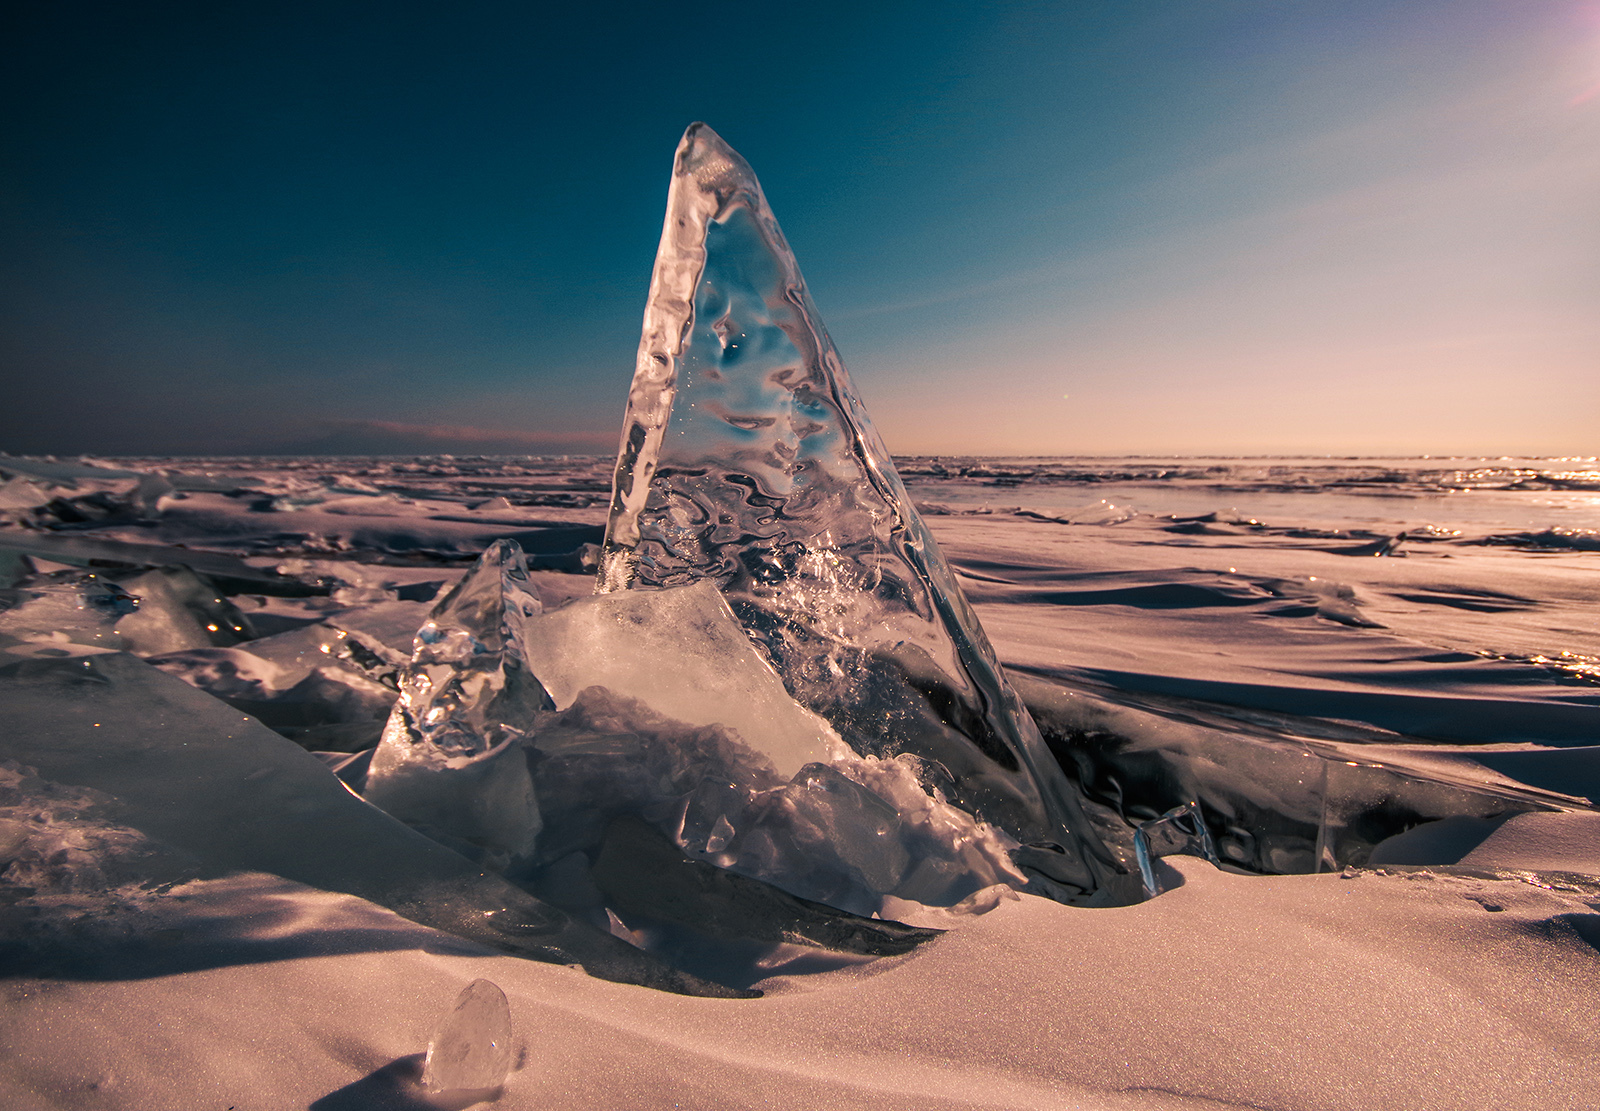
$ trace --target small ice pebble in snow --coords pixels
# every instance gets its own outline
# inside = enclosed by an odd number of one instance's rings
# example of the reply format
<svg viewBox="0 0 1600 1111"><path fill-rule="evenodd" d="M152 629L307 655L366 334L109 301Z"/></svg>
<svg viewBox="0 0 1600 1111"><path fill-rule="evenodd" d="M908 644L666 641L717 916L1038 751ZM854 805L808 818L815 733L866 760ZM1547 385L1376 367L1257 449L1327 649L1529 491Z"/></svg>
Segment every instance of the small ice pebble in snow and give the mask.
<svg viewBox="0 0 1600 1111"><path fill-rule="evenodd" d="M509 1006L505 994L497 985L486 979L477 979L464 988L436 1028L429 1042L422 1077L423 1087L432 1092L497 1089L503 1085L511 1063Z"/></svg>

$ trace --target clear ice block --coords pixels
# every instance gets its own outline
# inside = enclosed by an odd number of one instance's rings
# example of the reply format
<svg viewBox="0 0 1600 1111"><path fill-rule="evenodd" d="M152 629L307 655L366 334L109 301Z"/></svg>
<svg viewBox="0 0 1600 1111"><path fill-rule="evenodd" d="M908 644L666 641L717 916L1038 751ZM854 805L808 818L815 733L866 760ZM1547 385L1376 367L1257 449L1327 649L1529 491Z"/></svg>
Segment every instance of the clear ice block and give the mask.
<svg viewBox="0 0 1600 1111"><path fill-rule="evenodd" d="M1057 896L1082 899L1106 887L1116 870L1027 712L1003 677L985 634L916 512L818 316L792 254L747 163L704 124L694 124L679 145L624 428L600 573L601 591L657 590L710 579L798 701L828 720L859 754L883 757L909 752L928 762L949 799L1024 842L1053 846L1023 862Z"/></svg>
<svg viewBox="0 0 1600 1111"><path fill-rule="evenodd" d="M416 636L413 658L400 677L400 693L372 759L365 786L366 799L387 812L499 870L532 854L542 823L528 767L520 743L539 712L553 707L547 692L527 666L522 650L527 624L542 613L542 604L528 576L524 554L513 541L496 541L467 575L434 609Z"/></svg>
<svg viewBox="0 0 1600 1111"><path fill-rule="evenodd" d="M121 618L115 627L131 651L144 656L211 647L228 647L253 638L254 631L248 619L215 584L183 565L157 568L123 580L120 585L140 601L137 610Z"/></svg>
<svg viewBox="0 0 1600 1111"><path fill-rule="evenodd" d="M479 978L470 983L458 996L452 1008L441 1020L429 1042L422 1077L423 1086L431 1092L495 1090L502 1086L512 1064L511 1029L508 1001L503 991L491 981Z"/></svg>

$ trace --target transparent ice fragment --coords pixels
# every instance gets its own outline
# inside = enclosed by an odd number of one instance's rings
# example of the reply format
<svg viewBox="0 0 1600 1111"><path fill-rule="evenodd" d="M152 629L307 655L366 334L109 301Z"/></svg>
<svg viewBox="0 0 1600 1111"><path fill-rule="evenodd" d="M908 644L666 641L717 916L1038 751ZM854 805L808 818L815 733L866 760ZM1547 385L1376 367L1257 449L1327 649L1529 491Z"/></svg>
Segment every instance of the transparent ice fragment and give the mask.
<svg viewBox="0 0 1600 1111"><path fill-rule="evenodd" d="M51 495L45 492L33 483L22 477L13 477L0 483L0 511L33 509L49 502Z"/></svg>
<svg viewBox="0 0 1600 1111"><path fill-rule="evenodd" d="M795 702L772 667L751 644L730 609L709 582L651 592L623 592L578 599L524 626L526 660L559 707L567 708L586 687L600 686L615 695L637 700L664 717L692 725L719 725L731 731L787 777L813 761L827 761L840 746L838 737L826 721Z"/></svg>
<svg viewBox="0 0 1600 1111"><path fill-rule="evenodd" d="M798 896L864 915L881 911L886 896L940 906L955 904L978 889L998 883L1025 883L1009 854L1017 846L1000 832L923 789L910 757L882 760L843 754L834 762L805 765L788 783L765 789L747 776L737 784L708 776L681 802L676 840L689 855L775 885Z"/></svg>
<svg viewBox="0 0 1600 1111"><path fill-rule="evenodd" d="M502 540L491 545L457 586L436 605L416 635L412 658L400 681L400 697L385 736L383 764L422 760L437 763L478 756L524 734L534 712L552 707L548 694L524 661L522 648L528 623L542 612L542 603L530 580L522 550L514 542Z"/></svg>
<svg viewBox="0 0 1600 1111"><path fill-rule="evenodd" d="M1373 793L1372 779L1392 779L1373 766L1318 755L1317 787L1319 798L1316 840L1313 849L1312 872L1338 871L1348 862L1362 863L1365 853L1371 849L1370 843L1364 844L1358 828L1352 829L1356 818L1365 810L1370 809L1370 799Z"/></svg>
<svg viewBox="0 0 1600 1111"><path fill-rule="evenodd" d="M949 800L1022 841L1060 845L1054 894L1085 898L1105 887L1115 869L1025 709L1004 679L985 635L908 496L819 318L794 258L747 163L704 124L694 124L679 145L623 433L600 574L601 591L657 590L709 580L798 701L827 720L858 754L878 756L912 753L944 768Z"/></svg>
<svg viewBox="0 0 1600 1111"><path fill-rule="evenodd" d="M879 892L894 891L910 866L911 857L901 838L901 819L896 809L882 798L826 765L814 764L804 768L785 792L785 799L801 819L834 848L841 861L859 873L869 889Z"/></svg>
<svg viewBox="0 0 1600 1111"><path fill-rule="evenodd" d="M498 868L531 854L542 824L526 760L519 744L539 711L551 708L550 698L522 656L525 626L542 612L542 604L529 578L521 549L512 541L496 541L452 591L437 604L417 634L412 659L399 678L399 694L369 768L365 797L387 812Z"/></svg>
<svg viewBox="0 0 1600 1111"><path fill-rule="evenodd" d="M1123 523L1138 516L1138 512L1130 507L1116 505L1104 498L1072 511L1063 518L1067 523L1078 525L1094 525L1107 526Z"/></svg>
<svg viewBox="0 0 1600 1111"><path fill-rule="evenodd" d="M509 1006L504 992L493 982L480 978L470 983L458 996L452 1008L441 1020L429 1041L422 1077L423 1086L431 1092L495 1090L502 1086L509 1071L512 1058Z"/></svg>
<svg viewBox="0 0 1600 1111"><path fill-rule="evenodd" d="M187 567L171 566L152 570L122 581L121 586L138 600L138 609L117 621L116 631L122 636L128 650L146 656L210 647L228 647L255 636L248 618L231 603L217 586Z"/></svg>
<svg viewBox="0 0 1600 1111"><path fill-rule="evenodd" d="M0 638L26 647L12 647L13 654L49 655L63 656L79 654L80 650L122 651L126 644L116 630L117 622L137 610L140 601L113 582L95 573L63 572L32 580L19 588L20 601L0 614Z"/></svg>
<svg viewBox="0 0 1600 1111"><path fill-rule="evenodd" d="M1220 867L1213 840L1197 802L1189 802L1174 808L1157 818L1144 821L1136 827L1134 835L1135 852L1142 881L1147 895L1154 898L1161 890L1154 868L1154 859L1170 855L1196 855Z"/></svg>
<svg viewBox="0 0 1600 1111"><path fill-rule="evenodd" d="M725 815L719 815L710 833L707 837L704 851L709 855L714 855L720 853L725 849L736 831Z"/></svg>

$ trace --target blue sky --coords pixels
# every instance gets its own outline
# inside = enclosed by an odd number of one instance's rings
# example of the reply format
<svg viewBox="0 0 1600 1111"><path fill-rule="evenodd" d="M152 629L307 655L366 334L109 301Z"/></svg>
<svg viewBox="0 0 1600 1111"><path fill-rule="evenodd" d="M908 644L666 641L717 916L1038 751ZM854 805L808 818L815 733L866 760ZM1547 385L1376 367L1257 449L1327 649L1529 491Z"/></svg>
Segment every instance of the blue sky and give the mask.
<svg viewBox="0 0 1600 1111"><path fill-rule="evenodd" d="M1059 0L1054 3L612 4L579 11L546 4L52 4L9 15L0 67L0 378L0 449L17 452L606 451L614 449L677 136L692 119L707 120L755 166L835 339L891 449L904 453L1600 453L1600 2L1480 0Z"/></svg>

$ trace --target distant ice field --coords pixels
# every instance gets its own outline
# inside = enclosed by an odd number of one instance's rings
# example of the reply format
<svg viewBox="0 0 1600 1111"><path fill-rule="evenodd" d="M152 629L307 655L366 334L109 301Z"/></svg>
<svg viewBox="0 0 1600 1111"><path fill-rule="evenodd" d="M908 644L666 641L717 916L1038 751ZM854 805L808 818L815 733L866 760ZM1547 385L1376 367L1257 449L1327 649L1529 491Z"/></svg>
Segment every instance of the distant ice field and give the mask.
<svg viewBox="0 0 1600 1111"><path fill-rule="evenodd" d="M896 460L907 489L919 503L944 504L965 511L1023 509L1054 515L1070 513L1102 499L1146 515L1190 516L1211 513L1281 525L1313 524L1321 527L1400 530L1426 527L1467 532L1557 529L1600 530L1600 457L1226 457L1088 456L1011 457L909 456ZM605 506L610 492L612 456L132 457L105 460L133 471L170 467L224 476L249 476L253 469L309 479L351 468L383 482L384 487L454 497L520 495L525 503L568 507Z"/></svg>
<svg viewBox="0 0 1600 1111"><path fill-rule="evenodd" d="M1400 530L1429 526L1464 530L1600 529L1600 462L1592 458L1364 458L1276 457L1272 458L1086 457L1012 458L917 457L900 460L900 472L915 500L962 508L1023 509L1052 514L1070 513L1100 498L1145 514L1186 516L1212 513L1285 525L1314 524L1324 527Z"/></svg>

